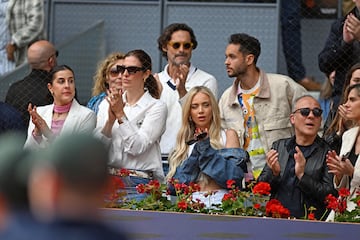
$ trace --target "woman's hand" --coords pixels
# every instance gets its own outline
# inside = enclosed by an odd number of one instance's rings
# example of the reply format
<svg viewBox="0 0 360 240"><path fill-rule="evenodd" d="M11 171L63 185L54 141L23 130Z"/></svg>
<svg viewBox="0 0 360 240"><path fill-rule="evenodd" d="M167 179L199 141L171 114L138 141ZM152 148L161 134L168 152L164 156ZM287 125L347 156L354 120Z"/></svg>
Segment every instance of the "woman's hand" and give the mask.
<svg viewBox="0 0 360 240"><path fill-rule="evenodd" d="M114 118L112 117L116 116L114 122L116 119L121 120L121 119L125 114L123 109L124 107L124 105L122 97L123 90L121 89L111 89L106 91L108 95L107 98L106 98L109 103L109 108L113 114L113 116L109 114L109 120Z"/></svg>
<svg viewBox="0 0 360 240"><path fill-rule="evenodd" d="M326 158L326 162L329 169L329 172L335 175L335 179L337 184L339 184L341 180L344 175L352 176L354 171L354 167L350 161L347 157L342 157L338 156L334 150L330 151L329 151Z"/></svg>
<svg viewBox="0 0 360 240"><path fill-rule="evenodd" d="M30 103L29 103L28 107L28 111L30 115L32 122L35 126L34 131L34 135L38 136L42 136L43 135L49 139L51 139L53 138L53 134L51 130L48 126L45 121L37 112L37 108Z"/></svg>

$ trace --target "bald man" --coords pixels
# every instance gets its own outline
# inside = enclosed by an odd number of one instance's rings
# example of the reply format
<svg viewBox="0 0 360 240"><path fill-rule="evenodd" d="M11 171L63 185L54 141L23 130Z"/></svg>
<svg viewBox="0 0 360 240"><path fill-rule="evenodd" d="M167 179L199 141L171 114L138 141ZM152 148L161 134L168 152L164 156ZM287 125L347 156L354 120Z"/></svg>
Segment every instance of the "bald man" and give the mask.
<svg viewBox="0 0 360 240"><path fill-rule="evenodd" d="M25 129L29 128L28 127L30 117L27 110L28 105L30 102L34 105L39 106L50 104L54 101L47 87L50 77L49 73L53 67L57 65L57 57L58 53L53 44L45 40L41 40L34 43L28 48L27 55L28 62L31 68L31 72L23 79L12 84L9 89L6 96L5 102L11 105L21 112Z"/></svg>

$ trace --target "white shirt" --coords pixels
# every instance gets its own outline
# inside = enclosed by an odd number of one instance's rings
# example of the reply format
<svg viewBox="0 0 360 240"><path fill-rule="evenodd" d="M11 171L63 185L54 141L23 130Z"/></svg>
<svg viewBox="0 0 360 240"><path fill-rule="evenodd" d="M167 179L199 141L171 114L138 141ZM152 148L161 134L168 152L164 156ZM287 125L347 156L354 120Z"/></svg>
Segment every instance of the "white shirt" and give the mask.
<svg viewBox="0 0 360 240"><path fill-rule="evenodd" d="M182 122L182 109L180 101L179 103L180 98L177 90L170 87L169 84L175 85L174 80L169 76L168 71L168 65L166 65L163 71L158 74L161 83L163 88L160 99L161 100L166 103L168 110L168 116L166 120L166 129L164 133L161 138L160 145L161 149L161 153L165 154L169 154L173 149L176 143L177 134L181 126ZM199 86L207 86L217 98L217 82L215 77L191 65L189 71L186 81L185 87L188 92L192 87Z"/></svg>
<svg viewBox="0 0 360 240"><path fill-rule="evenodd" d="M110 160L109 165L119 168L124 168L131 169L153 171L155 179L163 182L164 178L160 148L159 144L160 138L165 129L165 123L167 115L167 110L166 106L163 102L153 98L147 91L143 96L139 99L137 103L131 106L125 103L124 110L127 119L121 125L116 120L112 129L112 138L110 139L105 136L101 132L108 118L108 112L109 104L105 98L100 104L97 119L97 125L95 131L95 135L97 136L110 146ZM126 91L122 97L126 103Z"/></svg>

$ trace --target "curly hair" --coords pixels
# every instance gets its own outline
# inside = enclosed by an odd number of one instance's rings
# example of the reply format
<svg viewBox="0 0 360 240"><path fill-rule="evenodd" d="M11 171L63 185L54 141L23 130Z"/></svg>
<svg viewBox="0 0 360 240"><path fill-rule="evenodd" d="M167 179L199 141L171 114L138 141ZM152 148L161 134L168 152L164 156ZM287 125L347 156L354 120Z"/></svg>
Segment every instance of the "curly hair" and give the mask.
<svg viewBox="0 0 360 240"><path fill-rule="evenodd" d="M158 43L158 49L162 52L162 56L165 57L167 57L167 53L162 49L168 44L171 39L173 33L180 30L189 32L193 46L194 47L191 48L196 49L198 43L195 36L193 29L186 24L184 23L175 23L171 24L164 29L163 32L160 36L157 41Z"/></svg>
<svg viewBox="0 0 360 240"><path fill-rule="evenodd" d="M98 64L97 70L94 77L94 85L92 89L92 96L95 96L101 93L106 91L107 87L107 82L105 81L109 78L108 74L111 68L115 62L119 60L124 59L125 55L123 53L119 52L115 52L110 54Z"/></svg>

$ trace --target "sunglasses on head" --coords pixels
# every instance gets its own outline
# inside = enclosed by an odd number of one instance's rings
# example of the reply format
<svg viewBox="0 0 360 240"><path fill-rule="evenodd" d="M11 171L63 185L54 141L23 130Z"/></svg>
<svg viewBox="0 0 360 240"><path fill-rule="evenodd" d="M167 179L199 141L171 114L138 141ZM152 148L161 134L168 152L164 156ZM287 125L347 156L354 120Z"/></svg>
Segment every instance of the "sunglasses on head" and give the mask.
<svg viewBox="0 0 360 240"><path fill-rule="evenodd" d="M187 50L193 47L193 43L191 42L169 42L169 44L172 48L177 49L179 49L182 44L183 48Z"/></svg>
<svg viewBox="0 0 360 240"><path fill-rule="evenodd" d="M116 68L117 66L117 71L122 74L126 71L125 70L130 74L134 74L139 71L142 71L147 70L143 67L132 66L126 67L122 65L117 65Z"/></svg>
<svg viewBox="0 0 360 240"><path fill-rule="evenodd" d="M320 117L322 114L323 110L319 108L309 109L311 108L301 108L296 110L292 113L297 113L295 112L299 111L301 115L305 117L309 116L309 115L312 110L313 115L316 117Z"/></svg>

